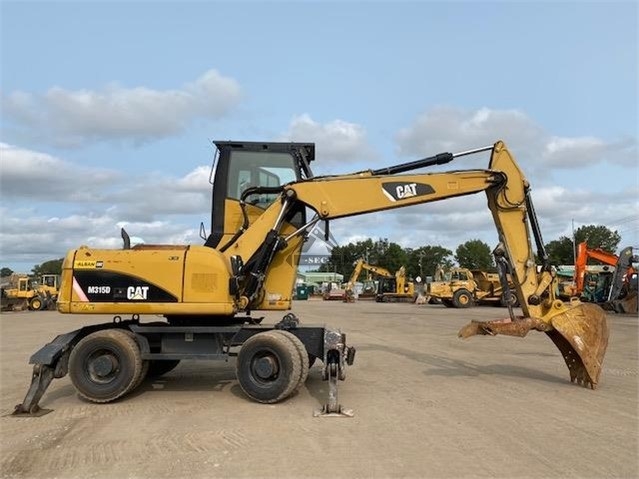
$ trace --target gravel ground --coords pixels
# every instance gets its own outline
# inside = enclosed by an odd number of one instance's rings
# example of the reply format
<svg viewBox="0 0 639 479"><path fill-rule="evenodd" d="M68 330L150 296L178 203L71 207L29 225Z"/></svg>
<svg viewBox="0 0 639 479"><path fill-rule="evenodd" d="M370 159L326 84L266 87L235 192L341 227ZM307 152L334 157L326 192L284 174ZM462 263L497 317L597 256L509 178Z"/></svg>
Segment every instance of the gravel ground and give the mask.
<svg viewBox="0 0 639 479"><path fill-rule="evenodd" d="M54 380L40 404L55 411L38 419L5 417L24 397L31 377L28 356L55 336L92 322L110 321L106 317L61 315L55 312L23 312L1 314L0 389L1 472L4 478L169 478L342 477L346 478L429 477L438 478L483 477L502 478L639 477L638 452L638 321L636 316L608 315L612 333L599 388L593 392L570 383L565 365L553 343L541 333L531 333L527 338L477 337L462 341L455 334L470 319L494 319L507 313L493 306L458 310L432 305L297 301L292 309L304 323L324 323L341 328L358 351L355 364L348 369L346 382L340 383L340 403L356 412L353 418L314 418L312 413L326 400L327 388L318 366L312 368L306 385L292 398L275 405L260 405L245 398L235 378L234 363L185 361L160 380L146 381L132 394L112 404L95 405L78 398L68 377ZM269 314L264 322L276 322L281 315Z"/></svg>

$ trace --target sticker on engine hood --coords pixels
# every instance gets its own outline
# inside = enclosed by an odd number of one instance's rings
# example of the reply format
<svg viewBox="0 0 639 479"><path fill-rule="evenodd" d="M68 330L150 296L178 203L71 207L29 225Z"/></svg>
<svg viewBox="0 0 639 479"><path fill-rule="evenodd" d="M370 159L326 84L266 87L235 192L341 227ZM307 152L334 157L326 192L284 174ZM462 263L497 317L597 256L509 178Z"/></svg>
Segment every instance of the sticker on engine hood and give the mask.
<svg viewBox="0 0 639 479"><path fill-rule="evenodd" d="M75 260L73 265L75 269L91 269L96 268L97 261L93 260Z"/></svg>

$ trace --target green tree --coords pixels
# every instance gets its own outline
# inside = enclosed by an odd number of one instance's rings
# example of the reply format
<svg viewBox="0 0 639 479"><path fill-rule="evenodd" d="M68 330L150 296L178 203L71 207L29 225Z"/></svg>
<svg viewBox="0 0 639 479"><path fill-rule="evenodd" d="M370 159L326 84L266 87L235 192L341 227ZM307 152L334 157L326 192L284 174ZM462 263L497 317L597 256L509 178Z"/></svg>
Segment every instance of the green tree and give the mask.
<svg viewBox="0 0 639 479"><path fill-rule="evenodd" d="M320 267L320 271L327 272L337 272L344 275L346 279L351 274L354 267L353 263L361 257L366 257L369 251L373 250L374 242L370 239L353 243L349 243L345 245L333 247L330 257L327 262Z"/></svg>
<svg viewBox="0 0 639 479"><path fill-rule="evenodd" d="M415 249L407 249L407 258L406 269L409 276L414 278L420 276L424 281L427 276L433 276L437 265L441 265L445 270L453 265L452 258L452 251L438 245L434 246L425 245Z"/></svg>
<svg viewBox="0 0 639 479"><path fill-rule="evenodd" d="M61 274L63 258L59 258L61 259L50 260L34 266L31 271L34 276L38 277L44 274Z"/></svg>
<svg viewBox="0 0 639 479"><path fill-rule="evenodd" d="M545 247L549 260L552 265L562 265L573 264L574 260L574 246L572 241L569 237L562 236L558 240L554 240L547 244Z"/></svg>
<svg viewBox="0 0 639 479"><path fill-rule="evenodd" d="M575 232L575 244L571 238L562 235L558 240L554 240L545 245L546 252L552 265L562 265L573 264L576 245L585 241L590 249L599 248L612 253L616 253L621 238L618 232L601 225L586 225L578 228Z"/></svg>
<svg viewBox="0 0 639 479"><path fill-rule="evenodd" d="M586 225L578 228L575 232L575 240L578 245L581 242L586 242L589 248L600 248L609 252L616 253L621 239L620 235L617 231L613 231L606 227L601 225Z"/></svg>
<svg viewBox="0 0 639 479"><path fill-rule="evenodd" d="M388 239L379 239L375 241L368 239L364 241L360 241L342 246L337 246L332 249L330 258L327 263L320 268L321 271L330 272L337 272L344 275L345 280L350 277L354 268L354 264L358 259L363 258L370 264L388 269L390 272L394 272L409 261L407 251L398 244L388 241Z"/></svg>
<svg viewBox="0 0 639 479"><path fill-rule="evenodd" d="M15 272L11 269L7 267L4 267L0 269L0 276L3 277L9 276Z"/></svg>
<svg viewBox="0 0 639 479"><path fill-rule="evenodd" d="M490 271L495 269L493 258L489 245L480 240L477 239L471 240L459 245L456 250L455 258L459 265L464 268Z"/></svg>

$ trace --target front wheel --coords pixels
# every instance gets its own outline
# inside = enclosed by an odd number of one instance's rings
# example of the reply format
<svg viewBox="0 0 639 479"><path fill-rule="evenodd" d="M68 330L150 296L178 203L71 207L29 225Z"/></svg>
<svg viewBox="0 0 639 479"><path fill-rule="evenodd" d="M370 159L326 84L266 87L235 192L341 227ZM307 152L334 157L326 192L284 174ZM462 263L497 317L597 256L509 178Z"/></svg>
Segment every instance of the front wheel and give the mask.
<svg viewBox="0 0 639 479"><path fill-rule="evenodd" d="M80 395L90 401L98 403L104 403L113 401L130 391L137 383L142 371L142 362L140 350L134 338L127 332L119 330L101 330L88 335L79 342L72 350L69 360L69 375L74 386Z"/></svg>
<svg viewBox="0 0 639 479"><path fill-rule="evenodd" d="M297 347L286 336L273 331L257 333L244 343L239 352L236 365L236 374L242 390L253 400L263 403L276 403L288 397L299 384L302 373L302 362Z"/></svg>
<svg viewBox="0 0 639 479"><path fill-rule="evenodd" d="M467 308L471 306L473 301L472 295L469 291L464 289L459 289L461 290L456 291L453 297L453 303L454 307L459 308Z"/></svg>
<svg viewBox="0 0 639 479"><path fill-rule="evenodd" d="M288 331L282 330L273 330L273 332L281 335L285 337L294 345L298 352L300 358L300 362L301 370L300 377L297 385L294 389L298 389L306 382L310 366L310 357L316 358L308 353L305 346L298 337Z"/></svg>
<svg viewBox="0 0 639 479"><path fill-rule="evenodd" d="M43 306L43 302L41 298L39 296L35 296L29 300L28 308L33 311L37 311L41 310Z"/></svg>

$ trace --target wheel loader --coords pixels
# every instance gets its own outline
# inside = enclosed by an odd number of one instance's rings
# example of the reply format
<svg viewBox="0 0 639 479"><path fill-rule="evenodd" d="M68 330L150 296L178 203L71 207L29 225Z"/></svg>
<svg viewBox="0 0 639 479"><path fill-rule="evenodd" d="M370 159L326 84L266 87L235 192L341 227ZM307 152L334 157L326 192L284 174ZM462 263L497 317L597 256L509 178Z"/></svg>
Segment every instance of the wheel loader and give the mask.
<svg viewBox="0 0 639 479"><path fill-rule="evenodd" d="M237 380L245 394L257 402L272 403L286 399L305 382L310 364L320 359L324 379L328 381L328 401L317 415L349 415L337 400L337 383L345 378L345 366L354 363L356 349L347 345L345 333L323 325L304 325L290 312L275 324L262 324L259 311L288 311L291 307L293 287L304 241L319 222L332 220L485 192L500 240L494 252L504 289L517 296L523 314L517 317L509 306L507 318L484 322L472 321L460 330L459 337L505 334L524 337L531 330L543 332L556 344L568 367L571 381L593 388L597 387L608 340L607 316L597 305L560 301L555 295L553 270L546 256L528 182L502 140L486 147L455 153L446 153L389 167L331 176L313 176L310 166L316 154L313 143L215 142L217 147L212 196L212 230L203 245L131 245L123 231L124 249L112 250L82 246L66 253L57 307L62 314L113 314L113 322L89 325L59 336L31 356L30 363L34 365L31 386L13 414L43 414L38 403L52 379L68 375L80 396L95 403L111 402L132 392L146 376L166 373L182 359L225 360L235 356ZM428 173L413 170L450 163L454 158L488 151L491 157L487 168ZM531 233L542 264L538 273L532 246ZM163 316L163 321L142 321L148 315ZM510 292L507 277L513 278L514 290Z"/></svg>
<svg viewBox="0 0 639 479"><path fill-rule="evenodd" d="M426 294L432 299L441 302L445 307L467 308L477 304L486 304L506 306L506 301L510 300L513 306L517 305L516 296L512 294L506 296L501 285L499 274L478 270L470 270L466 268L452 268L444 274L440 281L433 281L427 284ZM509 292L514 288L509 278Z"/></svg>
<svg viewBox="0 0 639 479"><path fill-rule="evenodd" d="M3 311L25 310L36 311L47 308L53 303L47 295L45 291L41 290L37 282L26 276L17 278L8 288L1 288L0 291L1 304L0 309Z"/></svg>

